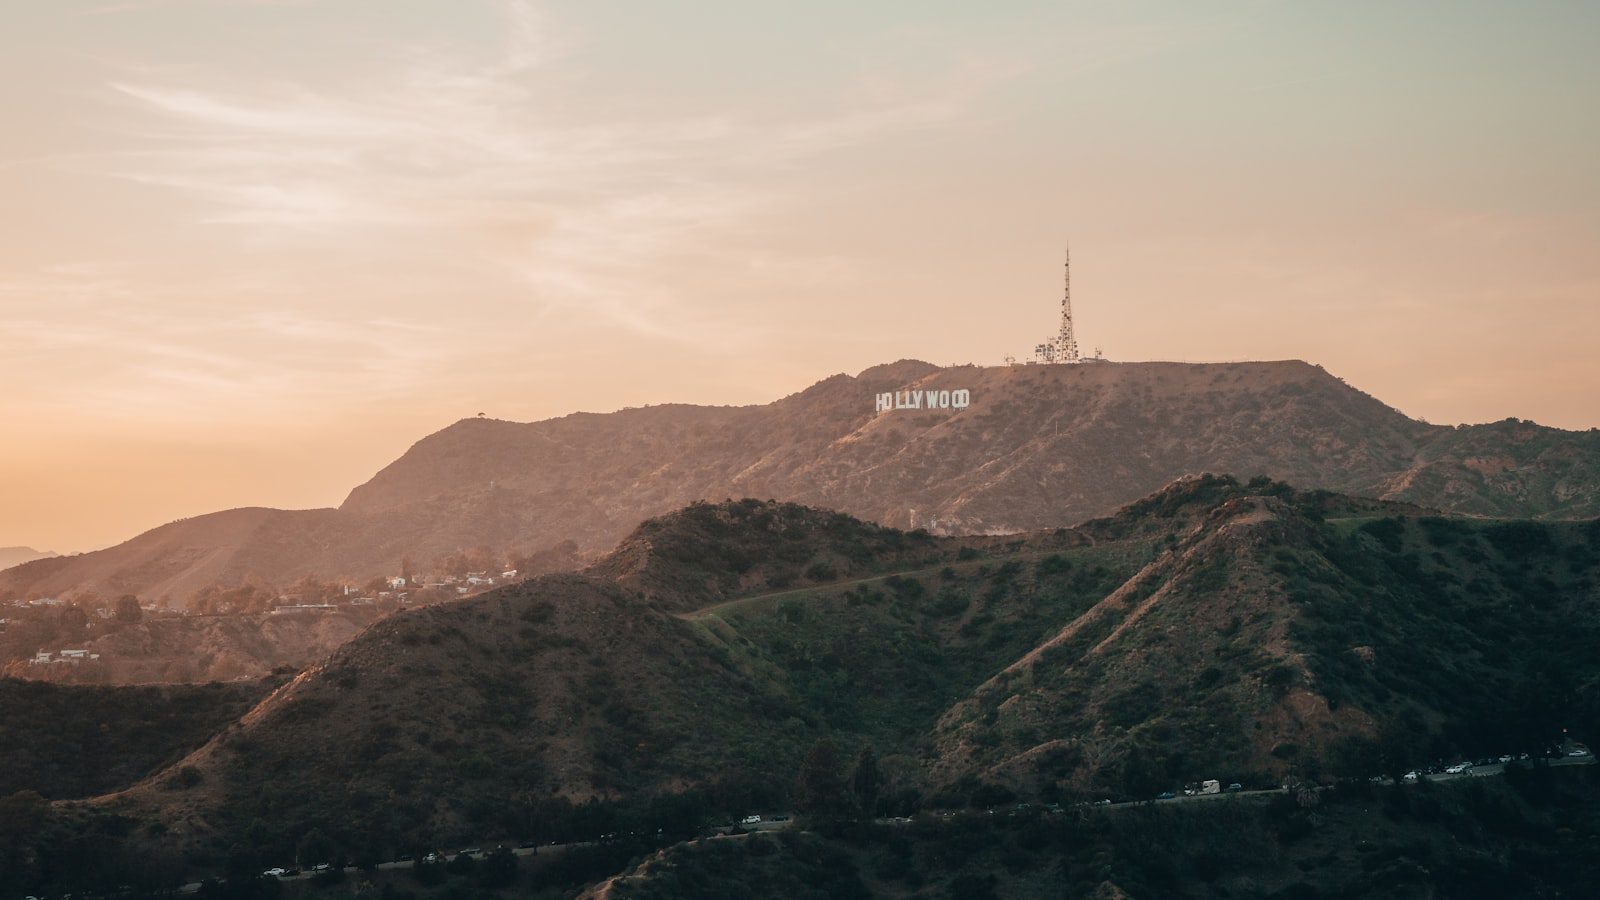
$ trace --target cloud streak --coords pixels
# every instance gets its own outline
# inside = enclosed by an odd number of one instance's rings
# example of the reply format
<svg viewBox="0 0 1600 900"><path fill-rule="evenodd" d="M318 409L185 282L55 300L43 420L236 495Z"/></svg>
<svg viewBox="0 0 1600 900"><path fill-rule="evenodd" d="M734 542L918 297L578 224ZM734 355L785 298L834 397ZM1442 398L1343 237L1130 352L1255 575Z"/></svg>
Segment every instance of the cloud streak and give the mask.
<svg viewBox="0 0 1600 900"><path fill-rule="evenodd" d="M657 285L628 284L624 274L719 229L734 229L743 217L784 201L775 191L750 186L771 170L806 157L957 119L975 88L967 75L912 96L856 106L809 118L738 120L725 115L596 120L574 115L545 91L562 44L531 4L515 1L501 7L506 37L500 53L485 63L412 46L398 55L404 60L373 87L339 89L303 84L245 84L226 91L127 79L109 87L149 121L150 148L124 159L114 174L139 183L180 191L201 202L204 223L304 230L308 240L382 241L395 229L427 232L426 246L458 258L479 257L492 245L488 270L518 279L530 290L525 300L554 310L585 306L616 325L655 337L690 337L669 323L684 303Z"/></svg>
<svg viewBox="0 0 1600 900"><path fill-rule="evenodd" d="M726 272L777 271L794 262L736 241L753 222L779 215L806 195L786 174L820 155L960 122L981 94L1016 73L1013 66L953 61L943 76L898 83L880 71L800 113L779 104L658 108L631 96L598 102L583 80L582 44L530 2L495 3L498 25L489 47L393 38L338 75L247 78L228 65L119 66L102 88L122 133L116 147L59 156L55 167L74 176L106 177L172 198L161 209L175 257L0 276L0 313L8 318L0 349L52 376L25 401L37 409L91 395L107 416L269 415L273 405L303 406L338 382L350 397L407 390L483 354L485 320L555 348L565 334L613 331L622 339L708 349L767 339L765 317L719 306L659 275L683 260ZM98 14L164 14L186 2L153 0L96 6Z"/></svg>

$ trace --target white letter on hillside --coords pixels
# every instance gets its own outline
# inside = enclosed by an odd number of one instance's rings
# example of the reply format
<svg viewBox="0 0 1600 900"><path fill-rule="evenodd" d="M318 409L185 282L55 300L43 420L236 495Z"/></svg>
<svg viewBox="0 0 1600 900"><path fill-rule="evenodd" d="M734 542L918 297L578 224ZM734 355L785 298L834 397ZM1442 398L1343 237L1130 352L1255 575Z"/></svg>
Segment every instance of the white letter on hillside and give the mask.
<svg viewBox="0 0 1600 900"><path fill-rule="evenodd" d="M970 404L970 391L965 389L952 391L952 406L959 409L968 407Z"/></svg>

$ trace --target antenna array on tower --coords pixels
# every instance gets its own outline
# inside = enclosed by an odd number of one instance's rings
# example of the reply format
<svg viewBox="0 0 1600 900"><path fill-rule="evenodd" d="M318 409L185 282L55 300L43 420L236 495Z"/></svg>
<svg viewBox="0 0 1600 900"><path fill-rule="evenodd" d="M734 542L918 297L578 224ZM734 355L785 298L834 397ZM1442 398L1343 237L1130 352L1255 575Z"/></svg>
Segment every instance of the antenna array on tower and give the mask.
<svg viewBox="0 0 1600 900"><path fill-rule="evenodd" d="M1061 322L1058 334L1050 340L1035 346L1034 352L1035 362L1046 364L1070 364L1083 362L1075 336L1071 300L1070 249L1065 255L1064 270L1064 290L1061 303Z"/></svg>

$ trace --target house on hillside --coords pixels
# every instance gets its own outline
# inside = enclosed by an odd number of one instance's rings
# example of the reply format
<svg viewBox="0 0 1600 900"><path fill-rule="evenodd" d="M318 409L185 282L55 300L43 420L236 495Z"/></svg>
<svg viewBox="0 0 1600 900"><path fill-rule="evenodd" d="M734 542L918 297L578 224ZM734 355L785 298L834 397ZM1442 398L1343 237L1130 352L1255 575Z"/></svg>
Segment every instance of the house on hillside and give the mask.
<svg viewBox="0 0 1600 900"><path fill-rule="evenodd" d="M405 587L408 583L406 577L402 576L394 576L387 579L390 588L397 589Z"/></svg>
<svg viewBox="0 0 1600 900"><path fill-rule="evenodd" d="M293 604L274 607L269 614L274 615L322 613L337 610L336 606L332 604Z"/></svg>
<svg viewBox="0 0 1600 900"><path fill-rule="evenodd" d="M100 654L91 652L86 649L63 649L58 652L43 650L38 651L29 661L29 665L57 665L61 664L76 665L89 661L96 661L100 659Z"/></svg>

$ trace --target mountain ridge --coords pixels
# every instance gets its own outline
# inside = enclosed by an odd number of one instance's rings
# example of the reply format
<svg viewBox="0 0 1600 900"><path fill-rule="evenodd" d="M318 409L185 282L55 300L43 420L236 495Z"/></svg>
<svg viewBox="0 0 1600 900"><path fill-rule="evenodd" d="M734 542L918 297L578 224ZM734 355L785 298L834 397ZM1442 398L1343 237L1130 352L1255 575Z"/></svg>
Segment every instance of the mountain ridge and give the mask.
<svg viewBox="0 0 1600 900"><path fill-rule="evenodd" d="M1071 525L1112 511L1183 475L1207 471L1260 473L1296 484L1486 516L1573 518L1600 514L1600 431L1571 432L1515 421L1452 428L1413 420L1313 365L1298 360L1251 363L1094 363L1077 366L942 367L906 359L827 379L768 404L717 407L670 404L520 423L464 418L422 439L330 510L222 512L167 525L107 550L0 571L0 590L15 594L130 593L180 606L194 590L251 576L281 584L305 575L361 581L476 546L508 557L571 540L596 557L645 519L696 502L751 495L798 502L901 528L922 527L941 533L1005 533ZM875 396L895 390L972 390L968 408L875 411Z"/></svg>
<svg viewBox="0 0 1600 900"><path fill-rule="evenodd" d="M52 551L40 551L28 546L13 546L9 547L0 547L0 570L24 563L42 559L54 558L61 555Z"/></svg>

